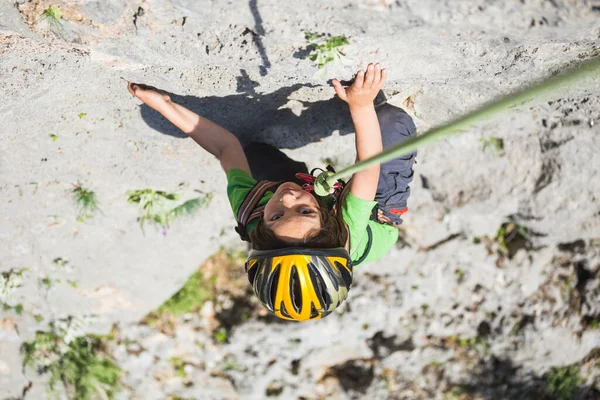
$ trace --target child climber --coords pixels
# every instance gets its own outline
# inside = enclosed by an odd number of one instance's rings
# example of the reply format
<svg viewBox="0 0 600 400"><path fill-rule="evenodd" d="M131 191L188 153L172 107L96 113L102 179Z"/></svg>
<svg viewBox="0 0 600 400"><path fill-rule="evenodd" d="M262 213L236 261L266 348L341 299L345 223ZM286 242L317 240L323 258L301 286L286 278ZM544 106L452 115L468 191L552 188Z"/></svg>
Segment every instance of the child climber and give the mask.
<svg viewBox="0 0 600 400"><path fill-rule="evenodd" d="M263 305L272 313L281 318L300 321L318 319L328 315L346 298L352 283L353 267L382 257L397 242L400 217L406 210L415 153L380 165L375 165L354 174L347 184L339 183L333 198L319 198L312 191L313 176L300 173L296 175L302 185L292 181L283 182L263 181L258 182L253 178L244 150L236 137L224 128L171 101L169 96L142 85L128 83L130 93L160 113L193 139L204 149L218 158L227 176L227 193L238 224L236 229L242 238L250 242L252 247L245 267L253 290ZM368 65L366 72L358 71L351 85L345 88L336 78L332 82L336 93L349 107L356 134L357 161L364 160L381 152L385 148L414 135L416 129L411 118L402 110L384 102L376 107L373 103L387 76L387 71L377 63Z"/></svg>

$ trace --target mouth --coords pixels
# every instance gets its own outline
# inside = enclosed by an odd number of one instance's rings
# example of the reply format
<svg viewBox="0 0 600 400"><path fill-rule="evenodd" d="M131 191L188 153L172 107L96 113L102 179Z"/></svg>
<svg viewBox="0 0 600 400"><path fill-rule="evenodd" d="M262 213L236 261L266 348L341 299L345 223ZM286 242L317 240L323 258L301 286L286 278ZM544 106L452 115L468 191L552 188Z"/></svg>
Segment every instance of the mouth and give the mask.
<svg viewBox="0 0 600 400"><path fill-rule="evenodd" d="M300 190L298 186L291 182L287 182L285 183L284 183L279 186L274 194L274 197L277 197L281 195L286 192L289 192L296 193Z"/></svg>

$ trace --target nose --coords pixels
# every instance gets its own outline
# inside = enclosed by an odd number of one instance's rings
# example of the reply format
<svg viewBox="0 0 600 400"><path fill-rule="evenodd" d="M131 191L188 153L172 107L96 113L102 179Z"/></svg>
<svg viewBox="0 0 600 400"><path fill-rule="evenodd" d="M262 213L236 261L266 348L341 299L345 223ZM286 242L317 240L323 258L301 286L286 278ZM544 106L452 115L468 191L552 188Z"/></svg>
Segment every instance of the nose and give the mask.
<svg viewBox="0 0 600 400"><path fill-rule="evenodd" d="M282 194L280 198L281 203L286 207L291 207L295 205L297 199L296 195L293 191L289 190L288 190L283 193Z"/></svg>

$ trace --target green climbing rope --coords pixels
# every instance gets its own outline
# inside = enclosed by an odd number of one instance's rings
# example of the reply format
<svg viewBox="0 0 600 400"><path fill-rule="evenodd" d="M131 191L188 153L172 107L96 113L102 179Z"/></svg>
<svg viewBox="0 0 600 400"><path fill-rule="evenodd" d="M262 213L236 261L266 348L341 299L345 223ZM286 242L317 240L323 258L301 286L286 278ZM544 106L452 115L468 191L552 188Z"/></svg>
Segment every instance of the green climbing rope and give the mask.
<svg viewBox="0 0 600 400"><path fill-rule="evenodd" d="M416 137L411 138L396 145L388 148L379 154L357 163L337 172L317 177L315 184L315 193L322 196L331 193L333 185L337 180L369 167L375 164L380 164L408 154L425 144L432 143L446 136L463 132L477 123L481 122L495 116L501 112L527 103L535 98L555 92L579 80L596 74L596 77L600 77L600 56L588 61L584 62L558 75L549 78L539 83L483 106L466 115Z"/></svg>

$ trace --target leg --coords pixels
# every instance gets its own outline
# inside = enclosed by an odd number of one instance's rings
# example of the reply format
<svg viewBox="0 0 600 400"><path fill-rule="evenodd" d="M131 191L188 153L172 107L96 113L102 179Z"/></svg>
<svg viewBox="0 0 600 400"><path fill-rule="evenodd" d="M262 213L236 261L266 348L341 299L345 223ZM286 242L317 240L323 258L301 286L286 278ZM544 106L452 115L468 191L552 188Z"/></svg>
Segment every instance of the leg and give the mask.
<svg viewBox="0 0 600 400"><path fill-rule="evenodd" d="M306 163L295 161L278 149L268 144L256 142L251 142L244 150L249 163L253 178L257 180L284 181L296 181L295 174L299 172L308 173Z"/></svg>
<svg viewBox="0 0 600 400"><path fill-rule="evenodd" d="M412 167L416 156L416 152L390 161L381 165L378 187L375 199L378 203L375 212L379 214L379 220L383 220L398 225L402 223L401 215L407 210L407 201L410 194L409 184L414 176ZM394 145L416 135L416 128L410 116L400 108L385 103L376 108L382 134L382 140L384 149Z"/></svg>

